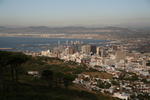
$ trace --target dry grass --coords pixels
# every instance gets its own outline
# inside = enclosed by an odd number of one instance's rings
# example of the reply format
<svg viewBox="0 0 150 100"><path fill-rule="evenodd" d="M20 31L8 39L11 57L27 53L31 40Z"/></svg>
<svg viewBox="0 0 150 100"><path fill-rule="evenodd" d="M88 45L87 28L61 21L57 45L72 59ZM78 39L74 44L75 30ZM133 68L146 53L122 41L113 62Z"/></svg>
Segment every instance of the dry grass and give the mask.
<svg viewBox="0 0 150 100"><path fill-rule="evenodd" d="M112 79L113 75L110 74L105 72L85 72L82 74L90 75L92 77L96 77L104 79Z"/></svg>
<svg viewBox="0 0 150 100"><path fill-rule="evenodd" d="M54 65L59 65L64 63L58 60L53 60L51 61L46 62L51 65L56 64Z"/></svg>

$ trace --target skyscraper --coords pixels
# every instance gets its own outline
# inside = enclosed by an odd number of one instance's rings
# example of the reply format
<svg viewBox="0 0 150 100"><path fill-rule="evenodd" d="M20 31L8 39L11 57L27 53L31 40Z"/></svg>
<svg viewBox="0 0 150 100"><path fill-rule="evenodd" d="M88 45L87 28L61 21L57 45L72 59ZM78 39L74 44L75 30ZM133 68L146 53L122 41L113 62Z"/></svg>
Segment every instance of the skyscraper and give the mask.
<svg viewBox="0 0 150 100"><path fill-rule="evenodd" d="M88 45L84 45L81 47L82 53L91 54L95 54L96 52L96 46Z"/></svg>
<svg viewBox="0 0 150 100"><path fill-rule="evenodd" d="M81 47L82 53L90 54L91 50L91 45L84 45Z"/></svg>
<svg viewBox="0 0 150 100"><path fill-rule="evenodd" d="M75 49L74 48L69 46L69 48L68 46L65 50L67 54L74 54L75 53Z"/></svg>
<svg viewBox="0 0 150 100"><path fill-rule="evenodd" d="M102 58L104 55L104 51L102 47L97 47L96 50L96 54L101 56Z"/></svg>

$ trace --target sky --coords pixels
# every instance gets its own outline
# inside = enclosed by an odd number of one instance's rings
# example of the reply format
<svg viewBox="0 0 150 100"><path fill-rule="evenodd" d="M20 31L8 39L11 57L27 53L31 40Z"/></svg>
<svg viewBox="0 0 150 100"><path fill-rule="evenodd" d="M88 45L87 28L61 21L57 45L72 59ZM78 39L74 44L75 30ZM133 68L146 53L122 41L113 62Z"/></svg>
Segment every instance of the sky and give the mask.
<svg viewBox="0 0 150 100"><path fill-rule="evenodd" d="M110 26L114 25L127 26L150 26L150 0L0 0L0 26Z"/></svg>

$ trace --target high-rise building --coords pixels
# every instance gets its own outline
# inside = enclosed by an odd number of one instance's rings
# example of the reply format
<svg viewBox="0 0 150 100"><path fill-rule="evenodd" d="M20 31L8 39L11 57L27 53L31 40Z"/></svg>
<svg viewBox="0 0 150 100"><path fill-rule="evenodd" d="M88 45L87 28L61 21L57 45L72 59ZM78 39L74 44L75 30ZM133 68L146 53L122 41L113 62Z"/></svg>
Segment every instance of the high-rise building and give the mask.
<svg viewBox="0 0 150 100"><path fill-rule="evenodd" d="M75 49L74 48L69 46L69 47L66 48L65 51L67 54L74 54L75 53Z"/></svg>
<svg viewBox="0 0 150 100"><path fill-rule="evenodd" d="M84 45L81 47L82 53L84 53L89 54L91 51L91 46L89 45Z"/></svg>
<svg viewBox="0 0 150 100"><path fill-rule="evenodd" d="M101 56L102 58L104 55L104 51L102 47L97 47L96 50L96 54Z"/></svg>
<svg viewBox="0 0 150 100"><path fill-rule="evenodd" d="M96 46L92 45L91 46L91 52L92 54L96 54Z"/></svg>
<svg viewBox="0 0 150 100"><path fill-rule="evenodd" d="M82 53L91 54L95 54L96 52L96 46L88 45L84 45L81 47Z"/></svg>
<svg viewBox="0 0 150 100"><path fill-rule="evenodd" d="M112 48L115 52L116 51L118 50L118 46L117 45L113 45Z"/></svg>

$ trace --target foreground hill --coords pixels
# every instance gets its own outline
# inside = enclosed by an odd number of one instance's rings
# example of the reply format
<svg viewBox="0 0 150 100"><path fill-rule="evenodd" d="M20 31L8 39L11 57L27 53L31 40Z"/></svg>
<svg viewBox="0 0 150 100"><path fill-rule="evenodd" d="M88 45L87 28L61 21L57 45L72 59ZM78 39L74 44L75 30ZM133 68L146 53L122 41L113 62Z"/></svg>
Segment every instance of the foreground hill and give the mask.
<svg viewBox="0 0 150 100"><path fill-rule="evenodd" d="M72 83L72 81L76 76L76 75L85 71L86 71L86 69L85 65L80 65L76 63L72 62L65 62L62 60L56 58L40 57L35 57L27 56L21 53L13 52L0 51L0 100L117 100L109 96L95 92L89 91L83 88ZM35 74L30 74L28 73L32 71L33 72L39 72Z"/></svg>

